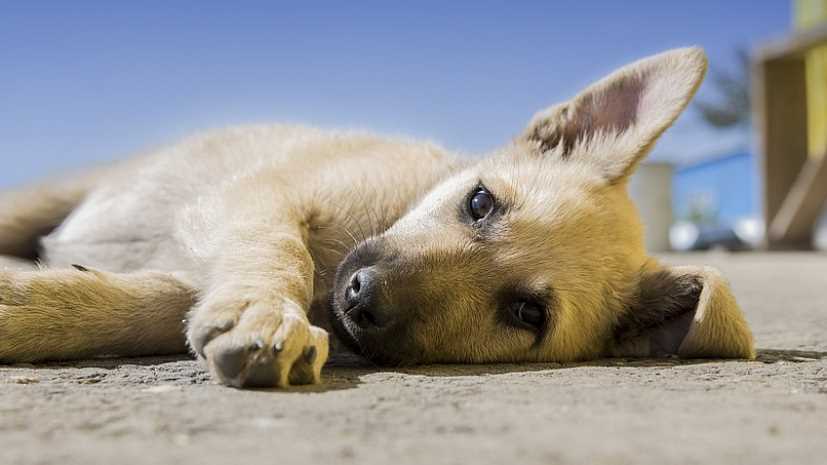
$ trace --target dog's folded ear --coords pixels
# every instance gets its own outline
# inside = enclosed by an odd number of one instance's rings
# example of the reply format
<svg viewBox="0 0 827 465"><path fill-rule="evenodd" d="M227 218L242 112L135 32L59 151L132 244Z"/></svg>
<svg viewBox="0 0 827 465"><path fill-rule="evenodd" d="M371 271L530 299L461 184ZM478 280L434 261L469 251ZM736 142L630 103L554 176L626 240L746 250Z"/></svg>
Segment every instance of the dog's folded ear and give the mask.
<svg viewBox="0 0 827 465"><path fill-rule="evenodd" d="M707 267L673 267L644 272L641 278L639 292L615 325L614 338L609 355L623 357L658 357L674 355L687 358L742 358L751 359L755 357L752 335L741 311L727 283L715 269Z"/></svg>
<svg viewBox="0 0 827 465"><path fill-rule="evenodd" d="M595 168L611 183L630 175L639 160L646 155L662 132L669 127L688 104L704 77L707 65L705 54L700 48L685 48L668 51L636 62L621 68L602 80L590 86L570 101L552 107L535 115L520 139L527 142L543 155L587 163Z"/></svg>

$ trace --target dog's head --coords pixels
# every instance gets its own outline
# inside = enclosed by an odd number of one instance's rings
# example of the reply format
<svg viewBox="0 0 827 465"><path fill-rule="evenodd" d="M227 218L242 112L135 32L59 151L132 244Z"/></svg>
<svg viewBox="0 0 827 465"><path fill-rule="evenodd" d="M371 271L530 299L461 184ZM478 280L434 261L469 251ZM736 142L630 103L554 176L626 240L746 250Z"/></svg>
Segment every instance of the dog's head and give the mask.
<svg viewBox="0 0 827 465"><path fill-rule="evenodd" d="M700 49L680 49L651 57L620 69L572 99L536 115L522 135L501 151L445 180L386 232L355 247L338 269L332 300L333 326L340 337L369 358L387 363L531 361L564 361L608 355L662 355L752 357L751 335L726 285L712 269L665 269L645 255L639 218L627 192L627 178L663 132L686 106L704 77L706 58Z"/></svg>

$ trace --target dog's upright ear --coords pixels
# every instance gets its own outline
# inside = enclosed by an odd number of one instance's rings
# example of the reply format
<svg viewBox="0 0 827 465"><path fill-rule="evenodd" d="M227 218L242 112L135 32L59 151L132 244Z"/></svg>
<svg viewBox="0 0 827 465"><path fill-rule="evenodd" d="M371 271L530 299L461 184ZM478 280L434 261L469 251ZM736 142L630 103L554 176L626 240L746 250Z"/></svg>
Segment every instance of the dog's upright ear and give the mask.
<svg viewBox="0 0 827 465"><path fill-rule="evenodd" d="M680 267L662 268L654 266L642 273L638 293L619 318L614 330L614 337L610 349L610 355L629 357L658 357L674 355L689 358L742 358L751 359L755 357L752 335L740 309L727 283L715 269L708 267Z"/></svg>
<svg viewBox="0 0 827 465"><path fill-rule="evenodd" d="M701 48L683 48L669 51L646 58L621 68L605 78L590 86L570 101L554 106L535 115L520 138L545 155L586 163L592 166L610 182L622 180L632 172L638 161L646 155L662 132L669 127L688 104L702 81L708 65L705 55Z"/></svg>

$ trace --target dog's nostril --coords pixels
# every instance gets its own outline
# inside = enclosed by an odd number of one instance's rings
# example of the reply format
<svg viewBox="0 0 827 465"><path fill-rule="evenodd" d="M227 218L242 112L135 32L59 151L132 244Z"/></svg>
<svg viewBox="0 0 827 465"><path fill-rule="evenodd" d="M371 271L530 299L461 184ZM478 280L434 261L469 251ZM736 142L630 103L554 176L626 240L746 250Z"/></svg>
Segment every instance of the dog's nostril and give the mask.
<svg viewBox="0 0 827 465"><path fill-rule="evenodd" d="M352 307L356 305L363 305L368 304L372 297L372 288L374 271L369 268L363 268L353 274L348 284L345 294L348 306Z"/></svg>
<svg viewBox="0 0 827 465"><path fill-rule="evenodd" d="M346 306L344 311L354 323L363 328L372 327L383 327L387 322L387 316L377 305L377 273L374 267L366 267L355 272L351 277L346 288L344 297Z"/></svg>
<svg viewBox="0 0 827 465"><path fill-rule="evenodd" d="M346 290L346 298L350 306L355 305L359 300L359 294L362 288L362 283L360 279L360 273L354 273Z"/></svg>

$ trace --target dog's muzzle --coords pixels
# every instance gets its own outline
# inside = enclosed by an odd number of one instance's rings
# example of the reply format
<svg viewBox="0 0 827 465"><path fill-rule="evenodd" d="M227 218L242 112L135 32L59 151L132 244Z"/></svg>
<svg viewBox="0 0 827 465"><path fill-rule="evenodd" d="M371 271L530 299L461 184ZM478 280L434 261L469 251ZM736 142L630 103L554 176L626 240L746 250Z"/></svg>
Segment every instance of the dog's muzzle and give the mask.
<svg viewBox="0 0 827 465"><path fill-rule="evenodd" d="M378 363L399 364L408 357L403 357L403 341L407 340L406 312L401 312L392 300L392 289L387 288L395 281L386 275L388 267L384 263L380 242L374 239L361 244L348 255L339 266L334 283L330 306L332 329L339 340L356 352Z"/></svg>

